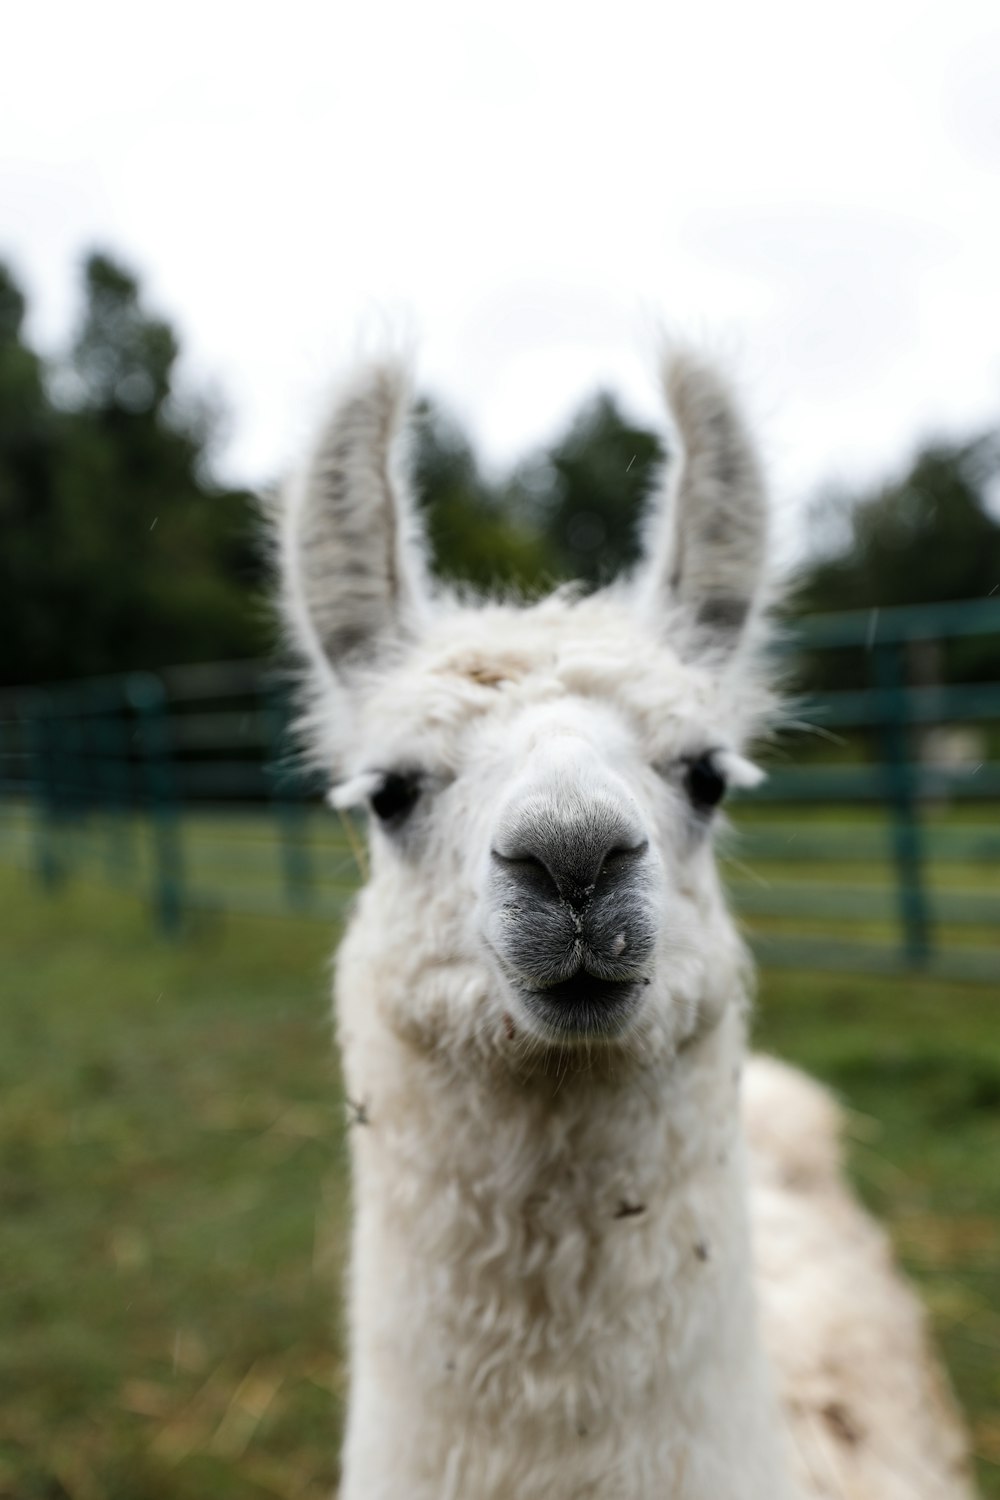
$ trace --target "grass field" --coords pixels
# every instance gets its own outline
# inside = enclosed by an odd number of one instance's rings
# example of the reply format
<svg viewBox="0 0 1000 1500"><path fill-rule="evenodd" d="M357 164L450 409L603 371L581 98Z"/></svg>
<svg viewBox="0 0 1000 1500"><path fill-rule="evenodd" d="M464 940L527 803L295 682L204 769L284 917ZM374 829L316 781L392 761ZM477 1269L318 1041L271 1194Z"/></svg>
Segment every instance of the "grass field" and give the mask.
<svg viewBox="0 0 1000 1500"><path fill-rule="evenodd" d="M16 1500L329 1499L344 1385L336 1294L346 1234L344 1127L327 1021L328 926L316 920L200 912L183 943L160 942L133 894L75 880L46 897L23 875L0 866L2 1011L0 1109L0 1495ZM901 1257L923 1291L957 1388L972 1422L983 1494L1000 1498L1000 1036L994 990L941 982L782 973L763 976L757 1042L812 1068L836 1087L850 1108L851 1168L864 1196L889 1223Z"/></svg>

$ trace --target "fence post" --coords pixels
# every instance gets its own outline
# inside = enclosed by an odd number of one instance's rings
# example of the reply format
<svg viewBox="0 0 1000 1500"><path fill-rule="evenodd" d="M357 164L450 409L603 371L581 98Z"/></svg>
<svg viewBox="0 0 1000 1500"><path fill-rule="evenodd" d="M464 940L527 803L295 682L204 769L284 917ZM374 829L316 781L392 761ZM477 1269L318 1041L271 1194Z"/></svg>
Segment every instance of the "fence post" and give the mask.
<svg viewBox="0 0 1000 1500"><path fill-rule="evenodd" d="M312 903L314 874L307 837L306 810L295 769L288 764L287 724L288 718L285 695L279 692L270 694L265 710L271 761L270 769L272 797L278 821L282 865L287 900L294 910Z"/></svg>
<svg viewBox="0 0 1000 1500"><path fill-rule="evenodd" d="M49 694L37 690L26 697L23 713L30 782L34 792L35 813L35 867L41 884L51 892L63 881L65 869L58 845L58 798L53 757L52 734L53 715Z"/></svg>
<svg viewBox="0 0 1000 1500"><path fill-rule="evenodd" d="M907 962L915 968L925 965L931 953L932 939L930 912L924 883L922 843L915 780L909 757L907 702L901 643L887 642L874 647L876 682L882 693L886 709L882 735L884 744L887 800L890 809L894 860L896 868L903 954Z"/></svg>
<svg viewBox="0 0 1000 1500"><path fill-rule="evenodd" d="M176 793L171 763L166 691L161 680L151 673L133 673L127 678L126 697L138 714L140 726L139 744L150 813L153 842L152 902L158 926L168 936L176 935L180 927L183 904L183 867Z"/></svg>
<svg viewBox="0 0 1000 1500"><path fill-rule="evenodd" d="M106 704L96 704L90 720L91 741L96 761L95 774L96 795L100 797L107 822L105 856L109 878L116 883L122 883L134 865L132 838L128 743L125 709L115 688L109 695Z"/></svg>
<svg viewBox="0 0 1000 1500"><path fill-rule="evenodd" d="M53 709L49 717L50 737L50 750L61 833L63 866L77 873L87 857L86 830L89 807L87 780L87 767L82 745L85 687L64 687L48 697Z"/></svg>

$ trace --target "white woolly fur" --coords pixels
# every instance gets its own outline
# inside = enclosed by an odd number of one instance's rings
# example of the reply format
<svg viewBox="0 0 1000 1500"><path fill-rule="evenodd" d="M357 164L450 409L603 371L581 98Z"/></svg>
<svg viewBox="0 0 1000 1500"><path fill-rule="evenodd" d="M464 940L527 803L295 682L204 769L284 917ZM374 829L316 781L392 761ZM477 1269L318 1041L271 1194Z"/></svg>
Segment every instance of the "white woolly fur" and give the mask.
<svg viewBox="0 0 1000 1500"><path fill-rule="evenodd" d="M371 870L338 955L335 1003L346 1090L353 1107L354 1221L349 1281L350 1393L341 1493L343 1500L951 1500L969 1496L961 1431L928 1350L920 1313L875 1228L847 1192L839 1167L837 1108L817 1085L770 1059L744 1064L749 966L716 877L708 815L691 808L684 769L708 754L733 783L754 784L744 749L770 710L756 646L766 584L766 513L757 462L723 381L689 356L673 364L667 385L685 454L650 521L650 558L634 583L585 598L565 592L535 605L464 604L427 589L411 538L414 509L391 451L401 421L400 382L382 367L353 378L288 511L282 542L290 616L318 670L309 722L314 756L328 766L339 806L372 796L386 774L410 777L419 793L405 819L371 827ZM625 854L641 865L642 900L657 914L635 1006L615 1035L553 1039L493 938L510 914L496 897L495 858L509 827L586 819L588 807L634 831Z"/></svg>

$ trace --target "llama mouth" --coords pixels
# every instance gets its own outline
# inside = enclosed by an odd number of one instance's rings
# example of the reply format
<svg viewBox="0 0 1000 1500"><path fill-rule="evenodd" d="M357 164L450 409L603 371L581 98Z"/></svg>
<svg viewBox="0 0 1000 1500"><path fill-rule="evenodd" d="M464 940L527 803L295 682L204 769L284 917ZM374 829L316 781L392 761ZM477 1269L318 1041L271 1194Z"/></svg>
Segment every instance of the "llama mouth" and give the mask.
<svg viewBox="0 0 1000 1500"><path fill-rule="evenodd" d="M533 1017L561 1039L612 1037L621 1031L633 1014L642 984L633 979L615 981L597 977L582 970L572 977L543 988L522 989L523 1002Z"/></svg>

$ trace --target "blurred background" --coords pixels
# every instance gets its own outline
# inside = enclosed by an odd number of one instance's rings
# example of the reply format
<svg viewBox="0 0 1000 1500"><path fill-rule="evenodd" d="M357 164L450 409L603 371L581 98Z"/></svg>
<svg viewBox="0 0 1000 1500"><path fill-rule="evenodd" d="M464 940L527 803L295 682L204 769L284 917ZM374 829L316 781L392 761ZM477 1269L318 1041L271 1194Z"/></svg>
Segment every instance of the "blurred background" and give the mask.
<svg viewBox="0 0 1000 1500"><path fill-rule="evenodd" d="M0 112L0 979L0 1495L25 1500L189 1500L205 1495L320 1500L333 1486L344 1380L337 1295L346 1235L345 1118L328 1030L328 957L358 877L361 830L324 812L287 735L290 681L271 610L259 510L302 450L332 377L361 347L415 346L421 383L415 474L442 575L534 593L567 576L600 583L635 558L637 515L665 453L654 353L664 327L720 352L743 386L773 479L781 560L792 578L776 652L791 693L787 723L765 751L769 782L733 805L723 871L762 968L756 1041L818 1072L847 1104L851 1171L921 1289L971 1427L983 1494L1000 1496L1000 675L1000 22L994 5L843 4L830 14L775 1L652 11L633 0L592 18L559 3L477 14L446 0L348 10L292 0L277 13L178 3L164 16L98 0L86 7L41 2L12 21Z"/></svg>

